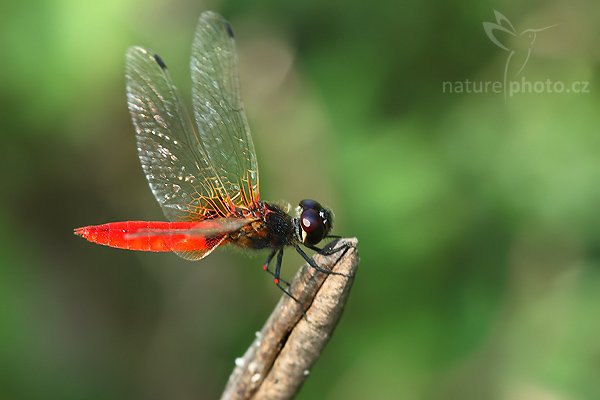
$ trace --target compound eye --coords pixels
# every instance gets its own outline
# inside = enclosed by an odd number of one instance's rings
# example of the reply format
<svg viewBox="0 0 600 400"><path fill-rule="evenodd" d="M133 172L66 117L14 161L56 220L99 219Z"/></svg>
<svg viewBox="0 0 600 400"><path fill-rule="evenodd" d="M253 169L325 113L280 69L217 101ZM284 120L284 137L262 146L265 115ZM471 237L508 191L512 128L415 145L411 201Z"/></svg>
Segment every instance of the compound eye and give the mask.
<svg viewBox="0 0 600 400"><path fill-rule="evenodd" d="M306 244L313 245L319 243L323 238L325 234L325 225L323 220L319 212L313 209L307 209L302 212L300 218L300 222L303 233L302 236L303 242Z"/></svg>
<svg viewBox="0 0 600 400"><path fill-rule="evenodd" d="M315 210L320 210L322 207L317 201L309 199L305 199L301 201L300 200L299 206L304 210L312 209Z"/></svg>

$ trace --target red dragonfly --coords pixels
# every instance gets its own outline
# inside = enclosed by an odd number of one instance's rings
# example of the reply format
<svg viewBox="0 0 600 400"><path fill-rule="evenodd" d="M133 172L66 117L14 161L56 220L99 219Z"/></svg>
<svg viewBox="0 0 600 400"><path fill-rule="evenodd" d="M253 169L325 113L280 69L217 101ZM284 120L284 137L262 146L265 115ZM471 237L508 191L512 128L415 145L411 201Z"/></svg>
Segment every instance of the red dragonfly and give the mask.
<svg viewBox="0 0 600 400"><path fill-rule="evenodd" d="M200 16L193 43L191 64L194 125L171 79L165 63L158 55L143 47L131 47L126 54L126 89L128 106L136 132L138 156L152 192L170 222L130 221L75 228L75 233L93 243L130 250L161 252L174 252L187 260L198 260L204 258L220 245L229 244L251 249L271 249L263 268L274 276L275 283L280 287L280 273L284 246L293 246L311 266L325 273L299 245L322 252L316 245L331 234L333 213L313 200L301 200L295 218L288 214L289 208L261 201L259 194L259 175L255 151L240 96L234 35L230 24L217 13L205 12ZM268 266L277 254L274 272Z"/></svg>

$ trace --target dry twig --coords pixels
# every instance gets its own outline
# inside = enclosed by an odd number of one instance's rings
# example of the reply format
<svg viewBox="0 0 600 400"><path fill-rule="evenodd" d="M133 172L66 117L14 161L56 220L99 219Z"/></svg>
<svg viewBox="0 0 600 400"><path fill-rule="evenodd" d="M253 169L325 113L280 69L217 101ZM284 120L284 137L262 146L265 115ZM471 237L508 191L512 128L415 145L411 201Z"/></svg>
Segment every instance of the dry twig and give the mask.
<svg viewBox="0 0 600 400"><path fill-rule="evenodd" d="M299 304L284 294L261 331L256 333L256 338L243 357L236 360L236 366L229 379L228 383L222 396L222 400L290 399L295 395L308 375L311 367L316 362L339 320L350 291L358 264L357 238L339 240L334 243L334 249L342 250L327 256L317 254L312 258L323 268L331 270L337 274L323 274L306 264L299 270L291 284L290 293L298 300Z"/></svg>

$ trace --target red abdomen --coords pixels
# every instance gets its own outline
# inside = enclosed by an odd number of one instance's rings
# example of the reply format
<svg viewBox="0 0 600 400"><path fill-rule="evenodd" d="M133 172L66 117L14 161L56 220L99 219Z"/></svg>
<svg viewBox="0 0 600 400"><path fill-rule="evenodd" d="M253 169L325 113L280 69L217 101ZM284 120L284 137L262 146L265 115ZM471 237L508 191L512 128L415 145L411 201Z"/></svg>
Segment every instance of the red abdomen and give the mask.
<svg viewBox="0 0 600 400"><path fill-rule="evenodd" d="M212 248L224 235L209 238L199 235L190 235L181 232L193 229L199 222L129 221L124 222L117 222L79 228L75 229L75 233L91 242L112 247L133 250L161 252L178 251L190 251L207 250L207 240Z"/></svg>

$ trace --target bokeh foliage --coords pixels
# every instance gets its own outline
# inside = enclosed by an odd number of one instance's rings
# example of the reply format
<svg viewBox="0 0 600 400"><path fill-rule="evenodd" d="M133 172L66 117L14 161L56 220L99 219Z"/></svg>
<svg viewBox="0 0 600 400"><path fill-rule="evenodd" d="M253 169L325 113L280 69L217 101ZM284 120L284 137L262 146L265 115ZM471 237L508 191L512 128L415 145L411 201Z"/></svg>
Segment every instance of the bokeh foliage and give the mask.
<svg viewBox="0 0 600 400"><path fill-rule="evenodd" d="M269 200L316 198L336 210L336 233L359 237L362 264L350 301L333 339L302 390L299 399L591 399L600 398L600 212L600 94L599 3L589 0L522 3L465 1L435 2L190 2L174 0L85 2L31 0L3 3L0 8L2 177L0 207L0 397L8 399L182 399L218 397L236 358L246 349L280 294L261 271L262 256L251 258L237 252L219 252L196 264L169 254L136 254L91 245L71 235L74 227L111 221L162 218L139 167L124 97L123 56L128 45L150 46L166 60L181 91L189 97L189 50L197 16L208 8L225 14L237 32L243 93L261 167L262 197ZM523 75L530 80L589 81L589 93L532 93L505 98L498 94L444 94L443 81L500 81L507 55L486 37L481 22L494 20L494 8L504 13L518 29L561 24L540 34ZM288 251L283 272L290 277L301 260Z"/></svg>

